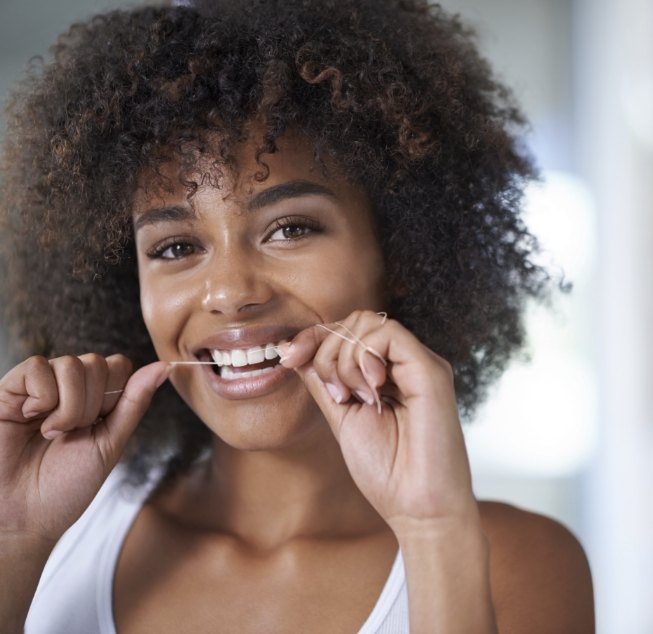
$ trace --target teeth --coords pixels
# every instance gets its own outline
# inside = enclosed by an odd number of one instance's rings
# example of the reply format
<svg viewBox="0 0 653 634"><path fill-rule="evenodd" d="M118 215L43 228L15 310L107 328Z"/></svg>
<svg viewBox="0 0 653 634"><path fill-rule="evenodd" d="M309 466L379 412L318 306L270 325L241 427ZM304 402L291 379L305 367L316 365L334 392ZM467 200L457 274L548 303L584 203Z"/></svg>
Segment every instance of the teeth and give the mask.
<svg viewBox="0 0 653 634"><path fill-rule="evenodd" d="M221 378L225 380L230 380L254 377L267 373L274 371L273 367L266 368L247 371L234 372L230 366L223 366L221 373Z"/></svg>
<svg viewBox="0 0 653 634"><path fill-rule="evenodd" d="M245 351L241 350L231 350L231 364L235 367L243 367L248 365L247 355Z"/></svg>
<svg viewBox="0 0 653 634"><path fill-rule="evenodd" d="M246 354L247 364L255 364L262 363L265 359L265 352L263 348L258 346L248 350Z"/></svg>
<svg viewBox="0 0 653 634"><path fill-rule="evenodd" d="M275 347L287 341L285 339L276 344L268 343L264 347L260 346L255 346L249 349L238 349L227 351L222 351L215 349L211 351L212 358L217 365L224 368L229 366L240 367L261 363L266 360L271 360L280 357ZM237 376L244 377L247 372L240 372ZM224 377L224 369L222 375Z"/></svg>

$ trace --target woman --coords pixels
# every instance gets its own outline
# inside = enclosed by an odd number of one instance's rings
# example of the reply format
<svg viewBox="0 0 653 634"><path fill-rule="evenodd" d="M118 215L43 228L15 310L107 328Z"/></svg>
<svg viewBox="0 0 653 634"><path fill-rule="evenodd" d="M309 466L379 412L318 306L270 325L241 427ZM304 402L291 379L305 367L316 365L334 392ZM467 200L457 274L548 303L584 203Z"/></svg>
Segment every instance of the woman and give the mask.
<svg viewBox="0 0 653 634"><path fill-rule="evenodd" d="M54 61L24 83L10 109L4 164L3 218L6 225L7 314L18 353L31 357L11 370L0 382L1 614L2 631L55 632L584 632L593 630L591 582L582 549L567 531L550 520L500 504L476 502L457 411L468 415L523 340L521 313L526 298L546 296L549 277L530 261L537 247L518 214L521 187L533 173L514 136L521 117L476 52L464 27L440 10L418 1L247 1L112 13L75 27L54 46Z"/></svg>

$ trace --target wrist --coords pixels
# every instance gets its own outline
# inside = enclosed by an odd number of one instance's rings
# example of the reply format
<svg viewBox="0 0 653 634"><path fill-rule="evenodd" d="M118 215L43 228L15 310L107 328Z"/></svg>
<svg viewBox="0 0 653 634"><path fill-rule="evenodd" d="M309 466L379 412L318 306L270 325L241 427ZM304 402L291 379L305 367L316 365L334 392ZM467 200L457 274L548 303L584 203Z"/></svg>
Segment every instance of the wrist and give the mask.
<svg viewBox="0 0 653 634"><path fill-rule="evenodd" d="M444 631L459 634L473 632L496 634L496 627L490 582L490 544L478 520L462 518L425 519L403 518L394 522L394 530L400 547L406 573L409 601L411 632L427 633Z"/></svg>
<svg viewBox="0 0 653 634"><path fill-rule="evenodd" d="M475 536L484 536L478 506L474 505L460 513L437 517L418 517L403 515L398 515L387 519L386 521L394 533L399 543L419 542L424 540L437 541L442 540L446 541L454 537L466 536L468 538Z"/></svg>

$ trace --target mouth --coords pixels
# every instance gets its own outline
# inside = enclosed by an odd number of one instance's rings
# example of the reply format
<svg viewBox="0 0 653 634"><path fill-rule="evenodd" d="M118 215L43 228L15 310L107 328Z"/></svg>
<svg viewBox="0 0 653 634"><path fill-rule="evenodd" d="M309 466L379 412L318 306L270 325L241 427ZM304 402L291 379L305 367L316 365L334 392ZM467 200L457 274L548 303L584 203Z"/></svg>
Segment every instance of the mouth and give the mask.
<svg viewBox="0 0 653 634"><path fill-rule="evenodd" d="M289 340L284 338L278 341L244 348L231 348L227 349L211 348L203 348L196 355L199 361L212 362L216 365L210 366L213 373L225 381L233 381L242 379L259 377L272 372L280 365L280 357L277 347Z"/></svg>

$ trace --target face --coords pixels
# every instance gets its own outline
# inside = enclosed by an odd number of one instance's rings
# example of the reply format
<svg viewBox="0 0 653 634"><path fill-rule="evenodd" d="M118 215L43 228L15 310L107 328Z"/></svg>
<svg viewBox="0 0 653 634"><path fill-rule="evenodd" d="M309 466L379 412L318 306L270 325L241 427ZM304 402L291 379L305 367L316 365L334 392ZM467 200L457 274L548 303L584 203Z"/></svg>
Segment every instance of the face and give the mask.
<svg viewBox="0 0 653 634"><path fill-rule="evenodd" d="M267 179L261 183L253 177L261 169L255 160L253 143L239 147L235 172L218 187L202 184L190 200L181 182L172 192L154 188L140 189L134 200L134 219L143 316L159 359L173 361L217 361L223 365L179 365L173 369L171 380L180 395L224 443L242 449L260 449L287 446L328 429L318 409L296 374L279 365L273 346L311 325L343 319L355 309L383 310L383 264L367 197L363 192L335 175L325 177L314 161L310 145L300 140L285 137L278 142L279 152L262 157L271 170ZM165 170L173 183L179 183L176 165L170 163Z"/></svg>

